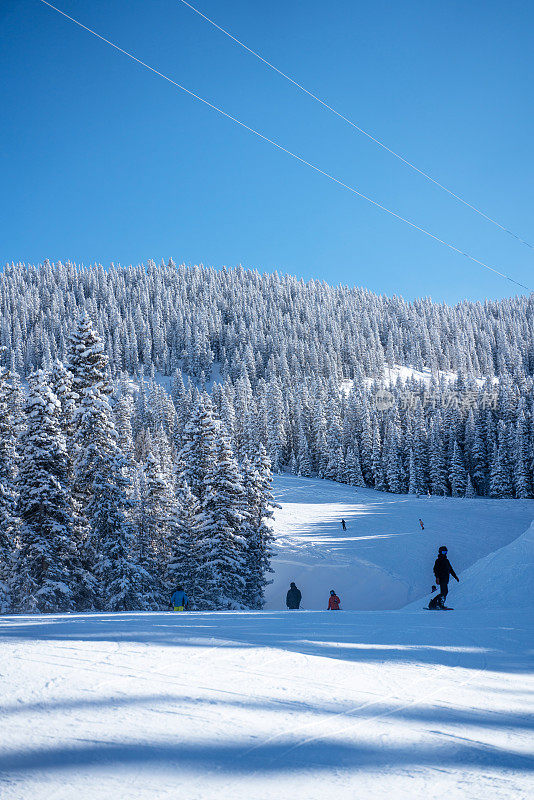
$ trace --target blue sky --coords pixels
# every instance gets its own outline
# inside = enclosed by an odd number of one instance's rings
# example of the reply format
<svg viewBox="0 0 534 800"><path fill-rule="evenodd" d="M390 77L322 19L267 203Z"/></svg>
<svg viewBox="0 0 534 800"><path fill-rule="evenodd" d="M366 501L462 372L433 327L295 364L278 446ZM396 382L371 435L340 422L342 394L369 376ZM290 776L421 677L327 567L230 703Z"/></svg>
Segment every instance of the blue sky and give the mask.
<svg viewBox="0 0 534 800"><path fill-rule="evenodd" d="M68 259L81 263L136 263L149 259L248 267L323 279L332 284L364 285L375 292L448 301L504 297L520 290L406 226L266 144L147 71L35 0L3 0L0 4L0 106L2 110L0 162L0 262ZM534 172L533 47L534 5L528 0L495 1L401 0L269 0L193 0L193 4L348 116L474 204L527 239L534 242ZM251 126L396 211L529 286L534 283L534 253L453 200L312 101L223 36L177 0L55 0L60 8Z"/></svg>

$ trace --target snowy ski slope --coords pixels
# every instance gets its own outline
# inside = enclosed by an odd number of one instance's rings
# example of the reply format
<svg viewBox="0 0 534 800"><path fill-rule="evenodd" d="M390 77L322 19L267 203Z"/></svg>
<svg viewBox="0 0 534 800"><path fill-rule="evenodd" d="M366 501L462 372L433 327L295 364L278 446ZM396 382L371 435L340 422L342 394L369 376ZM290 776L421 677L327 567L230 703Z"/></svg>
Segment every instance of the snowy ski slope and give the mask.
<svg viewBox="0 0 534 800"><path fill-rule="evenodd" d="M281 607L290 574L303 587L306 608L323 607L329 588L337 588L349 610L374 606L384 610L230 612L173 614L143 613L0 617L0 797L4 800L208 800L287 800L288 796L306 800L375 800L396 798L479 800L525 800L533 795L532 556L534 546L533 501L439 500L387 495L283 475L275 481L281 507L275 519L280 541L270 605ZM428 585L434 550L445 539L462 582L452 586L460 610L449 613L423 611L421 598L407 608L398 608ZM470 585L477 596L498 576L516 608L468 607ZM512 593L513 576L525 591ZM341 532L341 516L348 522L347 533Z"/></svg>
<svg viewBox="0 0 534 800"><path fill-rule="evenodd" d="M512 542L525 532L534 518L534 500L509 500L421 497L383 493L368 489L348 487L334 482L281 475L275 478L275 495L282 508L277 511L274 523L278 543L273 566L275 570L274 581L267 591L267 609L285 609L285 594L291 580L295 581L303 593L303 608L317 610L326 608L329 591L333 587L341 597L344 610L371 610L400 608L415 599L429 594L433 580L432 567L440 544L448 545L450 561L458 575L483 557ZM478 580L472 599L468 586L461 593L461 604L453 599L462 587L453 580L450 586L451 604L470 609L473 599L479 600L484 587ZM515 591L517 575L508 570L493 580ZM534 595L533 569L525 574ZM489 597L484 593L486 608L495 595L490 588ZM347 530L342 530L341 519L345 519ZM500 590L498 605L505 599ZM527 595L529 586L521 581ZM424 531L420 528L419 519L423 519Z"/></svg>

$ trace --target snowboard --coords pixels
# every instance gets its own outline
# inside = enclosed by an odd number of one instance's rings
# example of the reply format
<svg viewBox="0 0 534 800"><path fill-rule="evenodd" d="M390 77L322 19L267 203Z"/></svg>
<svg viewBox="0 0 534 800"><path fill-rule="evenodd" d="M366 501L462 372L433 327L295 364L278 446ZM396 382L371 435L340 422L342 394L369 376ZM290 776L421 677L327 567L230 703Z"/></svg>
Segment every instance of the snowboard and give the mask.
<svg viewBox="0 0 534 800"><path fill-rule="evenodd" d="M448 610L455 610L451 607L447 607L441 608L431 609L425 606L423 610L431 610L435 611Z"/></svg>

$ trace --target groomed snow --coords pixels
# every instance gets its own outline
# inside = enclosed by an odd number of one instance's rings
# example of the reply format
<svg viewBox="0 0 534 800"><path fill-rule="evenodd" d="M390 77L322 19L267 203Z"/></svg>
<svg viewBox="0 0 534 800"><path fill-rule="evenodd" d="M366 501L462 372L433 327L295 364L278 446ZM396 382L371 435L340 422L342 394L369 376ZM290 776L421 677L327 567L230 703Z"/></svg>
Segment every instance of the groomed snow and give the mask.
<svg viewBox="0 0 534 800"><path fill-rule="evenodd" d="M5 800L163 800L167 798L249 800L299 798L303 800L449 797L464 800L521 800L532 796L532 698L534 683L530 674L531 616L522 612L296 612L81 615L0 619L2 690L0 768L0 796Z"/></svg>
<svg viewBox="0 0 534 800"><path fill-rule="evenodd" d="M471 800L525 800L533 795L532 594L526 585L533 544L533 501L422 499L352 489L331 483L281 476L276 479L276 492L283 505L275 517L281 539L270 602L282 605L289 574L302 586L306 607L324 607L329 588L337 588L346 608L372 602L391 608L428 585L436 547L445 539L462 583L451 587L462 607L473 593L472 607L452 612L424 612L422 599L401 610L277 611L230 613L143 613L0 617L0 797L4 800L263 800L326 800L376 800L396 798ZM514 571L530 602L530 608L481 608L478 596L504 574ZM341 516L348 522L348 532L341 532ZM519 591L510 603L523 599Z"/></svg>

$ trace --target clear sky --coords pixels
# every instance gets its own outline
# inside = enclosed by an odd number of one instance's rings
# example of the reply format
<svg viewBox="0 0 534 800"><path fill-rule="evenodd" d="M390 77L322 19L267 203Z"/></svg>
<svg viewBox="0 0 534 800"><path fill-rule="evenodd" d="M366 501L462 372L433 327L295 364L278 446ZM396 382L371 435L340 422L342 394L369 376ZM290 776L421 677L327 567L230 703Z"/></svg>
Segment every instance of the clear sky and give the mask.
<svg viewBox="0 0 534 800"><path fill-rule="evenodd" d="M0 262L58 260L127 264L172 257L178 262L250 267L323 279L332 284L361 285L380 293L454 301L508 296L521 290L413 230L268 145L123 56L35 0L0 0ZM534 4L529 0L342 0L190 0L202 11L355 121L493 217L534 244L534 46ZM534 284L534 252L506 235L420 177L262 65L177 0L56 0L55 5L231 114L420 225L530 286Z"/></svg>

